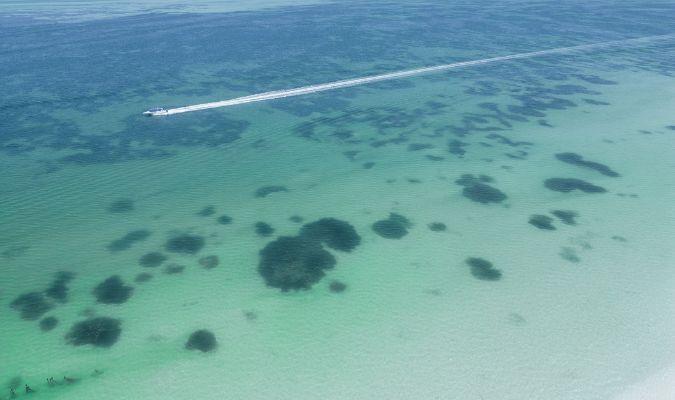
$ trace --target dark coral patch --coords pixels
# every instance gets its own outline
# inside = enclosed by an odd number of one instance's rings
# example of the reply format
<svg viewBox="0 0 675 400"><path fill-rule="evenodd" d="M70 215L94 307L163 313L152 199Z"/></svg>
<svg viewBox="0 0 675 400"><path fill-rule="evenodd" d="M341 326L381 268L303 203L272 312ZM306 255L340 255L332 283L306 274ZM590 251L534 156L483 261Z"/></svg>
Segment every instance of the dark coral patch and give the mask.
<svg viewBox="0 0 675 400"><path fill-rule="evenodd" d="M287 188L283 186L265 186L257 189L254 194L256 198L263 198L273 193L282 192L288 192Z"/></svg>
<svg viewBox="0 0 675 400"><path fill-rule="evenodd" d="M217 341L214 334L208 330L202 329L203 330L198 330L192 333L185 344L185 348L189 350L197 350L203 352L208 352L214 350L217 346Z"/></svg>
<svg viewBox="0 0 675 400"><path fill-rule="evenodd" d="M218 266L220 262L219 257L216 255L208 255L210 256L205 256L200 258L198 262L202 267L206 269L210 269L214 268Z"/></svg>
<svg viewBox="0 0 675 400"><path fill-rule="evenodd" d="M467 151L463 148L469 145L467 144L469 143L464 142L454 139L455 140L451 140L448 144L448 152L451 154L458 155L456 156L462 157L466 152Z"/></svg>
<svg viewBox="0 0 675 400"><path fill-rule="evenodd" d="M152 268L157 267L167 260L167 257L163 254L159 252L150 252L140 257L139 262L140 266Z"/></svg>
<svg viewBox="0 0 675 400"><path fill-rule="evenodd" d="M133 292L133 287L126 285L119 276L115 275L108 278L94 288L93 293L99 303L110 304L121 304L126 302L131 296Z"/></svg>
<svg viewBox="0 0 675 400"><path fill-rule="evenodd" d="M421 150L430 149L434 147L432 144L424 143L412 143L408 145L407 150L410 151L417 151Z"/></svg>
<svg viewBox="0 0 675 400"><path fill-rule="evenodd" d="M274 228L270 225L264 222L256 222L254 226L256 234L263 237L267 237L271 236L274 232Z"/></svg>
<svg viewBox="0 0 675 400"><path fill-rule="evenodd" d="M551 190L565 193L577 190L587 193L605 193L607 190L602 187L594 185L588 182L574 178L550 178L544 181L545 187Z"/></svg>
<svg viewBox="0 0 675 400"><path fill-rule="evenodd" d="M471 268L471 274L476 278L480 280L493 281L500 280L502 276L502 272L498 269L494 268L492 263L484 259L476 257L471 257L466 260L466 262Z"/></svg>
<svg viewBox="0 0 675 400"><path fill-rule="evenodd" d="M372 169L375 165L375 163L373 162L366 162L361 166L365 169Z"/></svg>
<svg viewBox="0 0 675 400"><path fill-rule="evenodd" d="M300 236L292 237L283 236L270 243L260 251L261 259L257 270L265 280L268 286L279 288L283 291L308 289L323 278L325 269L329 269L335 266L336 260L334 256L322 248L319 242Z"/></svg>
<svg viewBox="0 0 675 400"><path fill-rule="evenodd" d="M446 224L439 222L433 222L429 224L428 225L428 226L431 231L438 232L446 231L448 229L447 228Z"/></svg>
<svg viewBox="0 0 675 400"><path fill-rule="evenodd" d="M184 271L185 267L184 265L176 264L177 263L173 263L168 265L164 268L164 273L168 275L180 274Z"/></svg>
<svg viewBox="0 0 675 400"><path fill-rule="evenodd" d="M231 224L232 220L231 216L223 215L219 217L218 217L217 221L219 224L226 225Z"/></svg>
<svg viewBox="0 0 675 400"><path fill-rule="evenodd" d="M559 153L554 156L561 161L569 164L587 168L592 169L604 175L611 177L616 177L620 176L619 174L607 166L603 164L596 162L584 160L582 156L575 153L568 152L564 153Z"/></svg>
<svg viewBox="0 0 675 400"><path fill-rule="evenodd" d="M194 254L201 250L205 243L204 237L198 235L184 234L182 235L176 236L168 240L165 245L166 250L171 252L189 254Z"/></svg>
<svg viewBox="0 0 675 400"><path fill-rule="evenodd" d="M400 214L391 213L388 219L376 221L372 226L372 229L379 235L385 238L392 239L399 239L408 234L408 230L412 225L408 219Z"/></svg>
<svg viewBox="0 0 675 400"><path fill-rule="evenodd" d="M552 225L553 220L551 217L544 215L539 214L535 214L530 217L528 222L539 229L546 230L556 230L555 226Z"/></svg>
<svg viewBox="0 0 675 400"><path fill-rule="evenodd" d="M568 225L575 225L577 224L576 219L577 216L578 218L578 213L574 211L568 210L553 210L555 211L550 212L564 223Z"/></svg>
<svg viewBox="0 0 675 400"><path fill-rule="evenodd" d="M42 293L38 292L29 292L21 295L11 302L10 306L14 309L20 312L21 318L25 320L37 320L44 314L53 308L53 304L48 301Z"/></svg>
<svg viewBox="0 0 675 400"><path fill-rule="evenodd" d="M144 273L146 272L137 274L134 280L137 283L142 283L147 282L152 279L153 275L149 273Z"/></svg>
<svg viewBox="0 0 675 400"><path fill-rule="evenodd" d="M113 241L107 246L109 251L113 252L125 250L131 247L135 243L146 239L150 236L151 232L147 230L139 230L131 231L121 238Z"/></svg>
<svg viewBox="0 0 675 400"><path fill-rule="evenodd" d="M115 201L109 205L108 210L111 213L118 213L129 212L134 209L134 202L129 199L122 199Z"/></svg>
<svg viewBox="0 0 675 400"><path fill-rule="evenodd" d="M75 323L65 337L66 341L70 344L77 346L85 345L89 344L98 347L109 347L116 343L121 332L120 320L106 317L96 317Z"/></svg>
<svg viewBox="0 0 675 400"><path fill-rule="evenodd" d="M352 225L347 222L332 218L323 218L321 219L304 225L300 231L300 235L311 240L316 240L335 250L345 251L348 252L352 250L360 244L361 238Z"/></svg>
<svg viewBox="0 0 675 400"><path fill-rule="evenodd" d="M564 259L571 262L575 263L579 263L581 260L574 249L569 247L562 247L560 252L559 253L560 257Z"/></svg>
<svg viewBox="0 0 675 400"><path fill-rule="evenodd" d="M489 185L482 183L474 183L464 187L462 194L471 200L483 204L503 202L507 197L503 192Z"/></svg>
<svg viewBox="0 0 675 400"><path fill-rule="evenodd" d="M477 183L490 183L495 181L492 177L483 174L476 176L472 174L464 174L454 182L461 186L470 186Z"/></svg>
<svg viewBox="0 0 675 400"><path fill-rule="evenodd" d="M295 215L290 217L289 216L289 220L292 222L297 223L301 223L305 220L300 216Z"/></svg>
<svg viewBox="0 0 675 400"><path fill-rule="evenodd" d="M215 214L216 210L214 206L207 206L205 207L197 213L198 216L205 217L211 216Z"/></svg>
<svg viewBox="0 0 675 400"><path fill-rule="evenodd" d="M58 319L52 316L44 318L39 322L39 326L42 331L45 332L53 330L58 324Z"/></svg>
<svg viewBox="0 0 675 400"><path fill-rule="evenodd" d="M348 286L344 283L340 281L335 280L331 282L329 286L329 290L333 293L341 293L345 291L347 287Z"/></svg>
<svg viewBox="0 0 675 400"><path fill-rule="evenodd" d="M67 301L67 297L69 289L67 285L74 277L76 275L74 273L66 271L61 271L56 274L55 279L49 287L45 291L45 295L57 301L62 303Z"/></svg>

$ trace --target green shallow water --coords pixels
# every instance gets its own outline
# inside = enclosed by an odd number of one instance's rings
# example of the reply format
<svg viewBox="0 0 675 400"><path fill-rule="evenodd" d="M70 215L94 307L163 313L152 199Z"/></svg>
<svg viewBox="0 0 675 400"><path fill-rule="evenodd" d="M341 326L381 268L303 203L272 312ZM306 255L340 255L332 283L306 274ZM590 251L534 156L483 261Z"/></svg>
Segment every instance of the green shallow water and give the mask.
<svg viewBox="0 0 675 400"><path fill-rule="evenodd" d="M26 123L20 111L9 111L13 121L30 136L3 137L0 260L1 384L30 383L34 398L103 399L290 398L607 399L675 362L673 272L674 134L675 85L668 73L672 42L643 49L512 63L282 100L157 119L137 116L149 104L192 104L242 94L245 79L232 78L222 89L212 77L219 64L191 64L169 79L182 85L146 94L129 87L124 101L111 100L92 106L53 107ZM312 289L286 292L267 286L257 270L261 249L278 237L297 235L302 225L288 218L300 215L306 223L330 216L351 223L362 240L352 252L329 251L338 262ZM41 332L37 320L25 321L9 304L22 293L44 290L62 270L75 272L66 301L43 315L60 319L54 331ZM64 338L73 324L93 315L120 319L123 332L110 348L68 345ZM456 180L464 174L487 175L508 198L497 204L482 204L466 198ZM114 274L135 288L127 303L114 305L97 303L91 289ZM553 176L582 179L605 188L607 193L555 192L542 183ZM398 240L381 237L371 226L394 212L411 222L408 234ZM167 239L185 233L202 236L206 244L195 256L164 251ZM553 219L554 230L540 230L527 222L532 215L563 209L578 212L576 226ZM618 171L619 178L561 162L553 155L570 151ZM203 354L183 348L189 334L200 328L214 332L219 346ZM142 268L138 258L151 251L163 251L171 262L186 266L182 273L170 275L162 267ZM470 257L487 258L502 274L498 281L476 280L465 260ZM141 228L151 235L121 251L109 251L109 243ZM233 121L247 122L236 141L208 144L232 129ZM134 210L112 214L107 208L118 199L132 200ZM257 235L253 225L262 220L275 228L271 237ZM216 254L221 263L211 270L201 267L199 257ZM415 51L431 60L443 51L432 44ZM128 150L142 147L165 151L166 155L146 157ZM256 189L280 185L287 189L256 198ZM348 285L342 294L328 290L335 279ZM67 156L89 152L100 158L75 161ZM97 135L116 139L77 147ZM146 283L133 282L140 271L155 275ZM445 223L447 231L430 231L431 222ZM216 208L212 216L197 215L207 205ZM563 76L543 78L540 72L555 70ZM63 375L80 379L76 384L61 383ZM218 224L220 215L232 216L232 224ZM55 120L77 127L76 135L59 124ZM519 99L527 110L508 109ZM52 375L60 384L50 387L44 380ZM330 81L317 73L311 83ZM458 50L455 57L477 58ZM17 152L17 142L32 149ZM534 98L554 102L537 106ZM16 73L12 80L33 79ZM376 141L400 138L378 146ZM129 136L114 136L126 128ZM411 144L428 145L418 151Z"/></svg>

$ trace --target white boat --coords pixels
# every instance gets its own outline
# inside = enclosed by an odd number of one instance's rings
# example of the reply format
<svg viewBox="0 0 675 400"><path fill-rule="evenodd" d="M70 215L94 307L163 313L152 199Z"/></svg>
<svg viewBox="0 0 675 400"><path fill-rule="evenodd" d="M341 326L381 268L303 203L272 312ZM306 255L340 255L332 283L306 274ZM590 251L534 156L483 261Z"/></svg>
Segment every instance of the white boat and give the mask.
<svg viewBox="0 0 675 400"><path fill-rule="evenodd" d="M168 111L166 109L159 107L155 107L143 112L143 115L148 116L164 116L168 115Z"/></svg>

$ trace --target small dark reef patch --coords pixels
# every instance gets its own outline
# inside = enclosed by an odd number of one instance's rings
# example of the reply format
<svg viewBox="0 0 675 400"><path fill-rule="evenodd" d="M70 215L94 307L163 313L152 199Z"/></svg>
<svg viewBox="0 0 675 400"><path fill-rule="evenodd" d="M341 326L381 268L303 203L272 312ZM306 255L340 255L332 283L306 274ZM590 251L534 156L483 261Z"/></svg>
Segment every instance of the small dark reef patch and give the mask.
<svg viewBox="0 0 675 400"><path fill-rule="evenodd" d="M176 236L168 240L165 245L166 250L171 252L187 254L194 254L201 250L205 243L204 237L198 235L186 234L181 234L183 235Z"/></svg>
<svg viewBox="0 0 675 400"><path fill-rule="evenodd" d="M345 291L347 287L348 286L344 283L340 281L335 280L330 283L329 288L330 292L335 293L341 293Z"/></svg>
<svg viewBox="0 0 675 400"><path fill-rule="evenodd" d="M227 225L232 223L232 219L231 217L226 215L221 215L223 216L218 217L217 222L222 225Z"/></svg>
<svg viewBox="0 0 675 400"><path fill-rule="evenodd" d="M493 182L492 178L486 175L480 175L477 177L471 174L464 174L454 182L464 187L462 194L469 199L482 204L497 203L504 201L507 197L506 195L498 189L492 186L486 184L486 182Z"/></svg>
<svg viewBox="0 0 675 400"><path fill-rule="evenodd" d="M280 192L288 192L288 189L284 186L265 186L257 189L254 194L256 198L263 198L273 193Z"/></svg>
<svg viewBox="0 0 675 400"><path fill-rule="evenodd" d="M45 295L51 298L60 303L66 303L69 289L67 285L75 277L74 273L66 271L61 271L56 274L54 281L50 285L45 291Z"/></svg>
<svg viewBox="0 0 675 400"><path fill-rule="evenodd" d="M321 219L304 225L300 231L300 235L311 240L315 240L324 244L332 249L349 252L358 246L361 242L361 238L352 225L347 222L333 218L323 218Z"/></svg>
<svg viewBox="0 0 675 400"><path fill-rule="evenodd" d="M502 276L502 272L498 269L494 268L492 263L482 258L475 257L471 257L466 260L466 262L471 268L471 274L476 278L480 280L493 281L500 280Z"/></svg>
<svg viewBox="0 0 675 400"><path fill-rule="evenodd" d="M185 267L186 266L174 263L165 266L165 267L163 272L168 275L180 274L184 271Z"/></svg>
<svg viewBox="0 0 675 400"><path fill-rule="evenodd" d="M539 214L535 214L530 217L528 222L539 229L546 230L556 230L555 226L552 225L553 220L551 217L544 215Z"/></svg>
<svg viewBox="0 0 675 400"><path fill-rule="evenodd" d="M89 344L98 347L110 347L117 342L121 331L119 320L107 317L96 317L75 323L65 337L66 341L71 345L78 346Z"/></svg>
<svg viewBox="0 0 675 400"><path fill-rule="evenodd" d="M208 255L210 256L205 256L200 258L198 262L202 267L206 269L210 269L214 268L218 266L220 261L218 256L216 255Z"/></svg>
<svg viewBox="0 0 675 400"><path fill-rule="evenodd" d="M134 202L129 199L120 199L115 201L109 205L108 210L111 213L118 213L129 212L134 209Z"/></svg>
<svg viewBox="0 0 675 400"><path fill-rule="evenodd" d="M52 316L48 317L46 317L41 320L40 319L39 325L40 329L44 332L50 331L54 329L58 324L58 319Z"/></svg>
<svg viewBox="0 0 675 400"><path fill-rule="evenodd" d="M151 232L147 230L142 229L138 230L132 231L123 236L122 238L112 241L107 247L109 251L114 252L125 250L130 248L136 242L145 240L150 236Z"/></svg>
<svg viewBox="0 0 675 400"><path fill-rule="evenodd" d="M214 334L208 330L202 329L196 331L192 333L185 344L185 348L189 350L197 350L203 352L208 352L214 350L217 346L217 342Z"/></svg>
<svg viewBox="0 0 675 400"><path fill-rule="evenodd" d="M152 279L153 275L149 273L144 272L142 273L137 274L134 280L137 283L142 283L147 282Z"/></svg>
<svg viewBox="0 0 675 400"><path fill-rule="evenodd" d="M117 274L106 279L94 288L93 293L99 303L110 304L121 304L126 302L131 296L133 292L133 287L124 284L123 280Z"/></svg>
<svg viewBox="0 0 675 400"><path fill-rule="evenodd" d="M587 193L605 193L607 190L602 187L597 186L583 180L574 178L550 178L544 181L545 187L551 190L565 193L577 190Z"/></svg>
<svg viewBox="0 0 675 400"><path fill-rule="evenodd" d="M440 232L448 230L446 224L439 222L433 222L428 224L428 227L431 231L436 232Z"/></svg>
<svg viewBox="0 0 675 400"><path fill-rule="evenodd" d="M603 164L596 162L584 160L582 156L578 154L570 152L564 153L559 153L554 156L561 161L569 164L587 168L592 169L606 176L612 177L616 177L620 176L619 174L607 166Z"/></svg>
<svg viewBox="0 0 675 400"><path fill-rule="evenodd" d="M216 211L215 207L211 205L212 206L207 206L205 207L197 213L197 215L202 217L206 217L214 215Z"/></svg>
<svg viewBox="0 0 675 400"><path fill-rule="evenodd" d="M47 300L43 294L39 292L29 292L19 296L10 303L10 307L18 311L22 319L27 320L37 320L44 314L53 308L53 304Z"/></svg>
<svg viewBox="0 0 675 400"><path fill-rule="evenodd" d="M256 222L254 226L256 234L257 234L262 237L267 237L271 236L274 232L274 228L269 224L264 222Z"/></svg>
<svg viewBox="0 0 675 400"><path fill-rule="evenodd" d="M143 267L147 267L152 268L157 267L167 260L167 257L163 254L159 252L151 252L141 256L139 260L139 264Z"/></svg>
<svg viewBox="0 0 675 400"><path fill-rule="evenodd" d="M332 268L336 265L336 258L323 248L319 242L300 236L293 237L283 236L268 244L260 252L260 259L258 271L268 286L279 288L283 291L308 289L323 278L325 274L324 270Z"/></svg>
<svg viewBox="0 0 675 400"><path fill-rule="evenodd" d="M575 225L577 224L576 219L577 216L578 218L578 213L574 211L568 210L553 210L551 213L559 219L564 223L568 225Z"/></svg>
<svg viewBox="0 0 675 400"><path fill-rule="evenodd" d="M387 219L376 221L372 226L373 231L382 237L390 239L399 239L408 234L408 230L412 225L410 221L405 216L395 213L391 213Z"/></svg>

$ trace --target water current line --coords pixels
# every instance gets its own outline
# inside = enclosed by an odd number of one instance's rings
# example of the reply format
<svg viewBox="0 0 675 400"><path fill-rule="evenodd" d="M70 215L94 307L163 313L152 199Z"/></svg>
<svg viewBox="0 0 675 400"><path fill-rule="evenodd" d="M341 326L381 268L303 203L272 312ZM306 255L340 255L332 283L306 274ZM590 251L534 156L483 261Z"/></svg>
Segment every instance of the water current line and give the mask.
<svg viewBox="0 0 675 400"><path fill-rule="evenodd" d="M524 59L559 54L586 51L611 47L651 43L652 41L674 38L674 34L668 34L604 42L536 51L454 63L419 68L344 80L284 90L272 91L220 101L191 105L170 109L152 115L169 115L237 105L303 95L308 94L384 81L409 77L424 74L434 73L454 69L513 60Z"/></svg>

